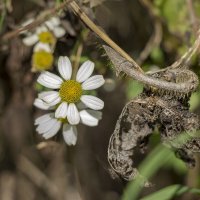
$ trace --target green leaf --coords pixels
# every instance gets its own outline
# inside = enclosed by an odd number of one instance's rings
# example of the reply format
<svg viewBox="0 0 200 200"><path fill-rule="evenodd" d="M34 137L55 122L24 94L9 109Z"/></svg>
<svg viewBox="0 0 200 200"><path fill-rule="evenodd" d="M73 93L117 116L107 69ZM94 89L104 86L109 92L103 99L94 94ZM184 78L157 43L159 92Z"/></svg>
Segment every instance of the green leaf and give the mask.
<svg viewBox="0 0 200 200"><path fill-rule="evenodd" d="M158 7L160 11L160 15L165 18L168 28L169 26L170 31L175 32L183 33L188 29L189 25L188 14L188 10L185 1L181 0L155 0L154 3L154 5ZM181 12L178 11L182 10L181 11Z"/></svg>
<svg viewBox="0 0 200 200"><path fill-rule="evenodd" d="M162 145L158 145L147 157L142 163L139 168L139 172L146 178L148 179L153 176L156 172L172 158L173 154L170 150ZM136 200L142 188L141 184L142 185L144 180L140 178L137 178L137 179L128 183L126 188L122 197L122 200Z"/></svg>
<svg viewBox="0 0 200 200"><path fill-rule="evenodd" d="M191 97L189 102L190 106L190 110L193 111L197 108L198 108L199 104L200 104L199 100L200 96L200 93L196 93L198 92L194 93L193 93Z"/></svg>
<svg viewBox="0 0 200 200"><path fill-rule="evenodd" d="M140 83L134 80L130 80L129 82L128 80L126 94L127 94L127 98L130 99L134 98L135 97L142 92L143 88L143 85Z"/></svg>
<svg viewBox="0 0 200 200"><path fill-rule="evenodd" d="M164 56L162 51L160 47L157 47L153 49L150 55L150 56L154 62L161 64L162 64L164 60Z"/></svg>
<svg viewBox="0 0 200 200"><path fill-rule="evenodd" d="M175 197L179 196L187 192L196 193L196 194L200 194L200 189L191 188L185 187L187 186L177 185L172 185L170 186L169 186L158 191L143 198L141 200L170 200Z"/></svg>
<svg viewBox="0 0 200 200"><path fill-rule="evenodd" d="M172 168L175 172L176 170L176 173L182 176L186 174L188 170L188 169L185 163L180 159L176 157L174 153L173 152L173 156L168 162L165 166L166 168L170 168L170 169Z"/></svg>
<svg viewBox="0 0 200 200"><path fill-rule="evenodd" d="M165 165L172 159L173 159L173 152L169 149L161 145L158 145L147 157L142 163L139 168L139 171L141 175L147 179L148 179L154 175L161 167ZM140 177L135 180L128 183L123 194L122 199L123 200L136 200L139 198L137 198L142 188L144 181L145 180ZM195 131L196 132L184 133L184 132L174 139L173 142L182 145L187 141L194 137L196 137L200 133ZM170 147L171 145L166 142L165 145Z"/></svg>

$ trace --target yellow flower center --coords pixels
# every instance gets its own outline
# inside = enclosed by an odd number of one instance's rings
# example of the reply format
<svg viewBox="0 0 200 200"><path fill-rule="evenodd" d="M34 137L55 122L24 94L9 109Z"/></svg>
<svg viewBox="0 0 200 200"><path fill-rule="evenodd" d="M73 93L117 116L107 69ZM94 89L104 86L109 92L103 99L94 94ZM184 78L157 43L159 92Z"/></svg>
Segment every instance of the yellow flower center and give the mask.
<svg viewBox="0 0 200 200"><path fill-rule="evenodd" d="M55 37L52 33L47 31L48 32L42 32L38 35L39 39L39 41L43 43L54 44L56 39L55 38Z"/></svg>
<svg viewBox="0 0 200 200"><path fill-rule="evenodd" d="M61 85L59 92L60 96L63 102L64 101L65 101L69 103L74 103L79 101L83 91L81 85L81 84L74 80L68 80L64 82Z"/></svg>
<svg viewBox="0 0 200 200"><path fill-rule="evenodd" d="M51 68L52 66L54 57L53 56L51 53L43 51L37 51L39 52L34 52L32 59L32 64L34 69L37 71L47 70Z"/></svg>

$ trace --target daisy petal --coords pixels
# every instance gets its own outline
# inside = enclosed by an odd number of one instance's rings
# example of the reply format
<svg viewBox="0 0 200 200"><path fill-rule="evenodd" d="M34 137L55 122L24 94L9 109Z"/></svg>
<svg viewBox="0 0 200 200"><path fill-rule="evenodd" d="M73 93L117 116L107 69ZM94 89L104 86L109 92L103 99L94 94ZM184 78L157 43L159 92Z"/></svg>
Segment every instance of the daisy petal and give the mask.
<svg viewBox="0 0 200 200"><path fill-rule="evenodd" d="M78 110L83 110L87 109L87 107L83 102L80 101L77 103L76 104Z"/></svg>
<svg viewBox="0 0 200 200"><path fill-rule="evenodd" d="M63 81L60 77L56 75L46 71L44 73L43 71L39 77L38 76L37 82L44 86L48 88L54 89L58 89L62 83Z"/></svg>
<svg viewBox="0 0 200 200"><path fill-rule="evenodd" d="M48 21L45 22L45 23L48 28L49 28L52 32L54 28L55 28L53 24L52 24L50 20Z"/></svg>
<svg viewBox="0 0 200 200"><path fill-rule="evenodd" d="M81 83L83 82L90 77L94 69L94 63L88 60L89 61L84 62L79 69L76 76L76 81L80 82Z"/></svg>
<svg viewBox="0 0 200 200"><path fill-rule="evenodd" d="M66 118L67 114L67 110L68 104L66 102L62 102L58 107L56 110L55 115L56 118Z"/></svg>
<svg viewBox="0 0 200 200"><path fill-rule="evenodd" d="M56 17L52 17L51 19L46 22L52 23L50 24L55 27L56 26L60 25L60 22L61 24L60 18Z"/></svg>
<svg viewBox="0 0 200 200"><path fill-rule="evenodd" d="M51 53L52 51L50 45L45 43L40 42L35 45L33 50L34 52L43 51Z"/></svg>
<svg viewBox="0 0 200 200"><path fill-rule="evenodd" d="M65 141L67 145L75 145L77 141L77 130L76 126L72 126L68 124L64 124L63 129L63 136Z"/></svg>
<svg viewBox="0 0 200 200"><path fill-rule="evenodd" d="M72 68L71 63L68 57L66 56L60 56L58 60L58 70L60 74L65 80L69 80L71 78L72 72Z"/></svg>
<svg viewBox="0 0 200 200"><path fill-rule="evenodd" d="M49 110L50 108L51 107L42 100L38 98L36 98L33 104L35 106L38 108L42 109L43 110Z"/></svg>
<svg viewBox="0 0 200 200"><path fill-rule="evenodd" d="M32 35L26 37L22 39L23 43L27 46L31 46L35 44L38 40L38 36L36 34L32 34Z"/></svg>
<svg viewBox="0 0 200 200"><path fill-rule="evenodd" d="M84 82L82 84L82 88L85 90L91 90L96 89L102 86L105 82L105 81L102 75L96 75L94 76L93 76L89 78Z"/></svg>
<svg viewBox="0 0 200 200"><path fill-rule="evenodd" d="M46 92L42 92L38 94L38 97L48 104L49 106L53 106L57 104L61 101L61 99L58 92L56 91L44 91Z"/></svg>
<svg viewBox="0 0 200 200"><path fill-rule="evenodd" d="M53 113L49 113L44 115L43 115L37 118L36 119L34 124L37 125L44 123L50 120L51 118L52 120Z"/></svg>
<svg viewBox="0 0 200 200"><path fill-rule="evenodd" d="M45 134L41 135L46 139L48 139L56 135L59 130L61 127L61 122L60 121L56 121L56 123L54 125L49 131L45 132Z"/></svg>
<svg viewBox="0 0 200 200"><path fill-rule="evenodd" d="M49 120L42 123L38 125L38 128L37 126L36 131L40 134L44 134L50 130L52 129L50 128L53 128L57 121L56 119L52 118L50 119Z"/></svg>
<svg viewBox="0 0 200 200"><path fill-rule="evenodd" d="M60 27L55 27L53 30L53 32L56 38L60 38L64 36L66 32L64 28Z"/></svg>
<svg viewBox="0 0 200 200"><path fill-rule="evenodd" d="M68 121L71 125L75 125L79 123L80 121L80 116L76 106L74 103L70 103L68 107L67 113L67 117Z"/></svg>
<svg viewBox="0 0 200 200"><path fill-rule="evenodd" d="M99 120L103 119L102 118L102 112L101 111L93 110L87 110L89 109L85 110L91 115Z"/></svg>
<svg viewBox="0 0 200 200"><path fill-rule="evenodd" d="M52 17L51 19L45 22L46 26L51 30L54 31L55 28L61 24L59 23L61 23L59 18L55 17Z"/></svg>
<svg viewBox="0 0 200 200"><path fill-rule="evenodd" d="M85 110L82 110L80 113L81 122L86 125L91 126L97 126L98 124L98 119L91 115Z"/></svg>
<svg viewBox="0 0 200 200"><path fill-rule="evenodd" d="M45 96L53 95L54 93L55 97L58 93L57 91L42 91L44 92L40 92L38 95L38 99L39 98L43 100L43 98L47 97Z"/></svg>
<svg viewBox="0 0 200 200"><path fill-rule="evenodd" d="M81 100L85 105L94 110L99 110L103 109L104 105L104 102L100 99L94 96L88 95L82 95L81 98Z"/></svg>
<svg viewBox="0 0 200 200"><path fill-rule="evenodd" d="M41 26L37 27L36 32L36 34L39 34L43 32L47 32L48 31L47 27L43 25L44 26Z"/></svg>

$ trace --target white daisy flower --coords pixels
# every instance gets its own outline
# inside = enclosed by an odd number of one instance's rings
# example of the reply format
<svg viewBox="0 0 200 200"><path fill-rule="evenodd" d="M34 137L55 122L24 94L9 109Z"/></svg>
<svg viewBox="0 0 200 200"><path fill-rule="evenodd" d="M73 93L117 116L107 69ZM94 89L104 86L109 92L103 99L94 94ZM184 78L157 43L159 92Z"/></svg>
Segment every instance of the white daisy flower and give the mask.
<svg viewBox="0 0 200 200"><path fill-rule="evenodd" d="M58 119L54 117L55 113L49 113L37 118L35 121L35 125L37 126L36 131L46 139L48 139L56 135L61 128L62 130L63 138L67 145L75 145L77 141L77 130L76 126L70 124L64 119ZM81 122L86 125L91 126L97 126L98 122L101 118L101 111L84 110L80 112ZM34 103L37 107L41 108L46 110L47 109L46 105L43 104L40 99L36 99Z"/></svg>
<svg viewBox="0 0 200 200"><path fill-rule="evenodd" d="M37 43L38 42L51 44L55 44L56 40L56 38L60 38L64 36L66 32L64 28L62 26L61 28L61 23L60 18L56 17L52 17L51 19L45 22L40 26L37 27L34 32L28 31L24 31L21 33L25 35L25 38L23 38L23 43L27 46L31 46ZM28 21L22 24L22 26L25 26L33 22L35 20L33 19L29 19Z"/></svg>
<svg viewBox="0 0 200 200"><path fill-rule="evenodd" d="M42 100L38 98L36 98L33 104L35 106L38 108L39 108L43 110L50 110L54 107L52 107L47 104Z"/></svg>
<svg viewBox="0 0 200 200"><path fill-rule="evenodd" d="M77 73L75 80L71 80L72 74L72 68L70 60L66 57L61 56L58 60L58 70L61 76L60 77L52 73L46 71L42 72L40 76L38 77L37 82L46 87L54 90L39 93L38 98L44 102L46 106L52 107L53 106L57 106L55 113L55 118L60 119L64 119L66 118L69 124L74 125L78 124L81 120L84 124L84 117L87 117L87 113L81 111L80 114L77 108L76 104L81 101L84 104L89 108L93 110L101 110L104 106L104 102L100 99L94 96L90 95L85 95L84 91L96 89L103 85L105 81L102 75L97 75L91 76L94 69L94 63L88 60L82 64Z"/></svg>

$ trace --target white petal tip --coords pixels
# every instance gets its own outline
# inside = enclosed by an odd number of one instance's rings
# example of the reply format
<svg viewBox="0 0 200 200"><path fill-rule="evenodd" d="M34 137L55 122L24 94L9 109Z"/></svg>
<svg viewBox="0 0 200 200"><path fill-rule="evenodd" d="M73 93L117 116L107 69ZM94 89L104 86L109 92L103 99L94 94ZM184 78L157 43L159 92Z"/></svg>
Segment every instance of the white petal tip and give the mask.
<svg viewBox="0 0 200 200"><path fill-rule="evenodd" d="M73 146L76 145L77 139L77 128L74 126L68 125L70 124L65 124L63 127L63 136L66 143L66 144L70 146L73 145Z"/></svg>
<svg viewBox="0 0 200 200"><path fill-rule="evenodd" d="M92 126L97 126L98 124L98 122L99 120L93 116L88 112L85 110L84 110L80 112L81 122L86 125L89 126L94 127Z"/></svg>
<svg viewBox="0 0 200 200"><path fill-rule="evenodd" d="M67 118L69 122L71 125L75 125L79 124L80 120L80 116L78 111L76 105L72 103L70 103L68 107L67 116Z"/></svg>
<svg viewBox="0 0 200 200"><path fill-rule="evenodd" d="M62 102L58 107L56 110L55 115L56 118L66 118L67 114L67 110L68 106L66 102Z"/></svg>
<svg viewBox="0 0 200 200"><path fill-rule="evenodd" d="M89 61L84 62L79 69L76 76L76 80L81 83L83 82L90 77L94 69L94 64L93 62L88 60Z"/></svg>
<svg viewBox="0 0 200 200"><path fill-rule="evenodd" d="M65 80L69 80L71 78L72 72L72 68L71 63L68 57L66 56L60 56L58 60L58 70L60 74Z"/></svg>
<svg viewBox="0 0 200 200"><path fill-rule="evenodd" d="M88 95L82 95L81 97L81 101L88 107L94 110L99 110L103 109L104 105L104 102L100 99L94 96Z"/></svg>
<svg viewBox="0 0 200 200"><path fill-rule="evenodd" d="M84 82L82 84L82 88L85 90L91 90L96 89L102 86L105 82L105 81L102 75L96 75L94 76L93 76L89 78Z"/></svg>

